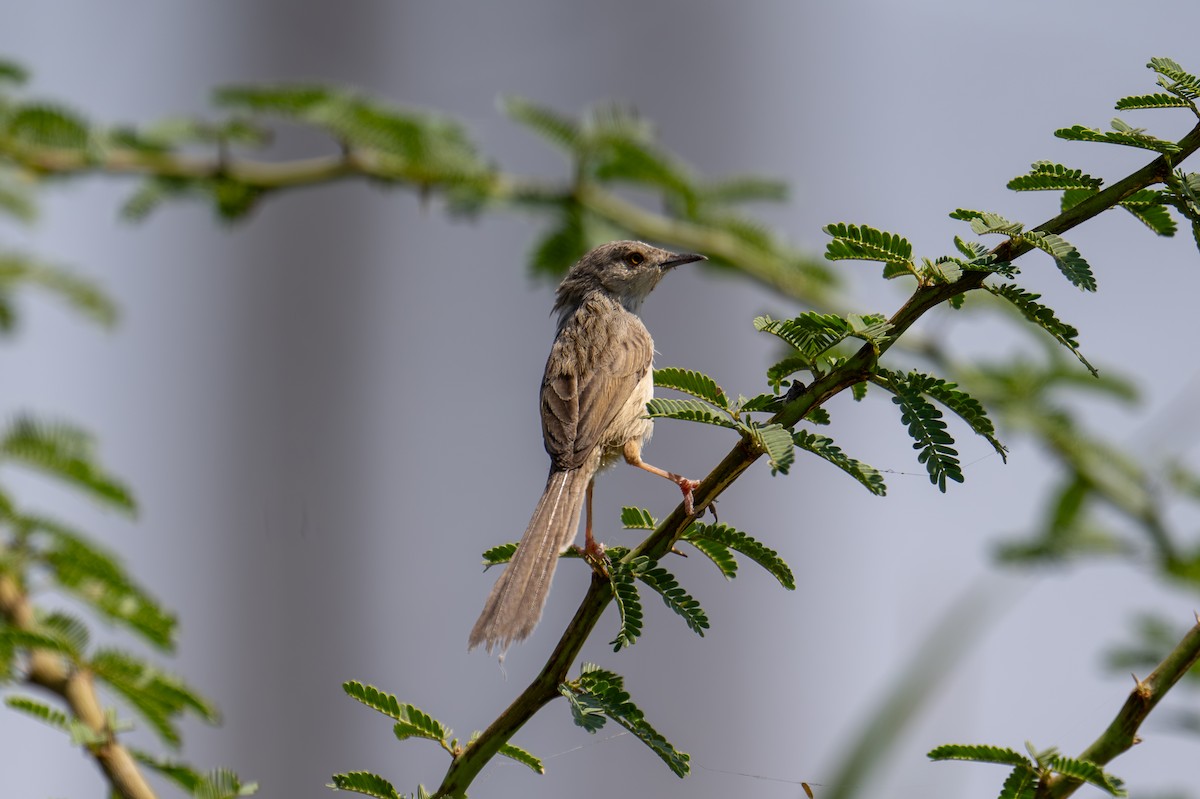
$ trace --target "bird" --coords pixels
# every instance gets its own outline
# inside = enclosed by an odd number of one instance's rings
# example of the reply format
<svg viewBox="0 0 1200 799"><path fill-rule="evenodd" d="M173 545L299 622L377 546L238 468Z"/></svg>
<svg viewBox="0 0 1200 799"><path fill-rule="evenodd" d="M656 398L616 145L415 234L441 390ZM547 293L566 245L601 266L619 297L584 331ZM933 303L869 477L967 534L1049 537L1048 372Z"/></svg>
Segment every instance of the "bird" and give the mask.
<svg viewBox="0 0 1200 799"><path fill-rule="evenodd" d="M592 528L592 498L595 475L621 457L631 465L677 483L683 494L686 512L693 513L692 491L701 484L642 461L641 450L652 434L653 422L647 415L646 404L653 396L653 340L638 314L645 297L673 267L707 259L701 254L671 252L639 241L621 240L601 245L587 252L568 272L556 291L557 331L547 362L539 393L544 446L552 461L543 493L511 559L493 587L469 636L469 650L483 644L489 653L496 649L502 657L511 644L530 636L542 615L559 555L574 544L582 508L586 507L584 555L594 563L603 564L603 547L594 540Z"/></svg>

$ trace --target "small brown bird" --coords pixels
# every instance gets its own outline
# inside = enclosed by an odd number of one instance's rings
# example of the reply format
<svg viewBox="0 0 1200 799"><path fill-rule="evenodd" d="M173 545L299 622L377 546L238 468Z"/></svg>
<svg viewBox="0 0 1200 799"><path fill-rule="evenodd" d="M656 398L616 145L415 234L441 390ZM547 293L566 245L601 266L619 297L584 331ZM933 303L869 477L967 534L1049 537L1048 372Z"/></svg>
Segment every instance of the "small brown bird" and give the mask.
<svg viewBox="0 0 1200 799"><path fill-rule="evenodd" d="M585 552L599 558L604 550L593 539L591 501L595 474L621 456L630 464L675 482L683 491L686 508L691 512L691 492L699 483L642 462L639 452L651 435L653 422L646 416L646 404L653 396L653 340L636 313L644 299L671 267L705 259L698 254L677 254L636 241L614 241L591 250L570 270L557 290L558 331L546 365L541 391L541 414L545 447L552 460L545 490L510 563L496 582L469 637L469 649L482 643L503 653L511 643L528 637L541 617L559 555L574 541L582 507L586 504Z"/></svg>

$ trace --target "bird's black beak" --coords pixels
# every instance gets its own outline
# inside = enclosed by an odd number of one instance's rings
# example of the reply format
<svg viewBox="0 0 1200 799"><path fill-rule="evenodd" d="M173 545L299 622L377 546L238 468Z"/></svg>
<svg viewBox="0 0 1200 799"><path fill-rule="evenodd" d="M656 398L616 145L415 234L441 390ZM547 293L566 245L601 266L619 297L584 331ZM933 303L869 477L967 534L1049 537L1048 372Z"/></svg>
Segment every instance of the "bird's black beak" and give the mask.
<svg viewBox="0 0 1200 799"><path fill-rule="evenodd" d="M668 259L661 263L661 269L664 271L680 265L694 262L707 260L705 256L699 254L689 253L681 253L677 254L672 254Z"/></svg>

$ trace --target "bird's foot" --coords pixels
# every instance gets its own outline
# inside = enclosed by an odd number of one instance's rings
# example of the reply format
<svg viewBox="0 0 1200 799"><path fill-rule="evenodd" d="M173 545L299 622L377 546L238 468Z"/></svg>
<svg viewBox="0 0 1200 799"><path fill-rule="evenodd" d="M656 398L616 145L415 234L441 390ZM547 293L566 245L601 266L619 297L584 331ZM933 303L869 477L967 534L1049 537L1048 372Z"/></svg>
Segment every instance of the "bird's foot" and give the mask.
<svg viewBox="0 0 1200 799"><path fill-rule="evenodd" d="M701 485L700 481L691 480L687 478L677 475L670 475L680 488L683 495L684 511L689 516L694 515L693 491Z"/></svg>
<svg viewBox="0 0 1200 799"><path fill-rule="evenodd" d="M606 578L610 577L609 567L611 562L606 553L605 546L593 538L587 537L584 547L575 547L578 553L597 573Z"/></svg>

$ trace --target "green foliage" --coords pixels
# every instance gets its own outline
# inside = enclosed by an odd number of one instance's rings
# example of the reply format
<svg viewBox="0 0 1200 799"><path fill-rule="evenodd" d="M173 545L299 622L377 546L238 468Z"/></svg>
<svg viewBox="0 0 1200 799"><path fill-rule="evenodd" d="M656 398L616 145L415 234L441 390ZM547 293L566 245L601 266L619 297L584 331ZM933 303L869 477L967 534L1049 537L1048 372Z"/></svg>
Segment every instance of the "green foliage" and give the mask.
<svg viewBox="0 0 1200 799"><path fill-rule="evenodd" d="M47 423L37 421L30 417L18 417L0 436L0 458L39 469L83 490L107 506L131 513L135 511L135 503L127 487L101 469L94 458L94 443L90 435L81 429L64 423Z"/></svg>
<svg viewBox="0 0 1200 799"><path fill-rule="evenodd" d="M394 695L388 694L372 686L353 681L344 682L342 688L350 697L396 721L393 730L397 739L402 740L409 738L425 738L439 743L449 751L453 751L448 741L451 731L441 723L413 705L399 702Z"/></svg>
<svg viewBox="0 0 1200 799"><path fill-rule="evenodd" d="M1158 235L1168 237L1173 236L1177 229L1175 221L1167 211L1162 198L1162 193L1154 190L1141 190L1122 201L1119 205Z"/></svg>
<svg viewBox="0 0 1200 799"><path fill-rule="evenodd" d="M998 799L1035 799L1038 782L1035 772L1026 767L1018 766L1012 770L1002 786Z"/></svg>
<svg viewBox="0 0 1200 799"><path fill-rule="evenodd" d="M1108 774L1099 766L1090 762L1061 756L1054 748L1039 753L1030 748L1036 763L1012 749L988 745L973 745L951 744L937 747L927 755L934 760L959 760L990 763L1012 766L1013 770L1006 779L1000 794L1000 799L1031 799L1038 794L1037 787L1045 777L1055 774L1095 785L1115 797L1123 797L1127 795L1120 779Z"/></svg>
<svg viewBox="0 0 1200 799"><path fill-rule="evenodd" d="M881 474L871 466L848 456L829 437L800 430L794 432L792 436L795 446L819 456L845 472L858 481L869 491L878 496L885 496L886 486Z"/></svg>
<svg viewBox="0 0 1200 799"><path fill-rule="evenodd" d="M641 635L643 628L643 609L635 581L635 575L631 567L616 561L613 563L610 583L614 602L619 614L620 624L617 636L610 642L615 652L624 647L632 646Z"/></svg>
<svg viewBox="0 0 1200 799"><path fill-rule="evenodd" d="M203 776L192 792L195 799L235 799L236 797L254 795L257 791L257 783L249 783L243 784L238 776L233 772L226 769L216 769Z"/></svg>
<svg viewBox="0 0 1200 799"><path fill-rule="evenodd" d="M893 277L904 273L917 274L912 258L912 244L901 236L869 227L842 223L827 225L821 229L833 239L827 244L825 256L828 260L839 260L850 259L882 262L886 265L884 273L885 277Z"/></svg>
<svg viewBox="0 0 1200 799"><path fill-rule="evenodd" d="M1034 162L1029 173L1012 179L1008 182L1007 187L1015 191L1048 190L1062 190L1075 189L1093 191L1098 190L1104 181L1085 174L1080 170L1068 168L1060 164L1047 161Z"/></svg>
<svg viewBox="0 0 1200 799"><path fill-rule="evenodd" d="M485 570L493 566L509 562L512 558L518 546L518 542L508 542L488 549L482 555Z"/></svg>
<svg viewBox="0 0 1200 799"><path fill-rule="evenodd" d="M1094 785L1113 796L1122 797L1127 795L1123 785L1123 781L1116 777L1108 774L1099 766L1092 762L1055 755L1048 764L1052 771L1068 778L1075 779Z"/></svg>
<svg viewBox="0 0 1200 799"><path fill-rule="evenodd" d="M709 406L698 400L667 399L655 397L647 405L647 413L652 418L670 418L707 424L733 429L737 429L738 425L726 412L714 410Z"/></svg>
<svg viewBox="0 0 1200 799"><path fill-rule="evenodd" d="M572 714L576 724L593 733L603 725L605 717L612 719L634 735L660 757L677 776L684 777L690 772L689 755L678 751L644 719L644 714L632 702L623 685L623 678L613 672L597 668L591 664L584 664L580 678L561 684L559 690L571 702Z"/></svg>
<svg viewBox="0 0 1200 799"><path fill-rule="evenodd" d="M1055 234L1032 231L1028 231L1021 238L1052 256L1061 272L1076 287L1089 291L1095 291L1097 287L1095 279L1089 264L1083 259L1074 246Z"/></svg>
<svg viewBox="0 0 1200 799"><path fill-rule="evenodd" d="M87 121L73 111L57 105L45 103L29 103L5 109L0 121L5 136L18 146L50 148L71 151L85 151L90 144L91 132Z"/></svg>
<svg viewBox="0 0 1200 799"><path fill-rule="evenodd" d="M1028 758L1012 749L990 745L977 745L947 744L935 748L928 753L928 757L933 760L961 760L992 763L1032 769L1033 765Z"/></svg>
<svg viewBox="0 0 1200 799"><path fill-rule="evenodd" d="M1132 127L1118 118L1114 118L1111 124L1112 130L1104 131L1080 125L1055 130L1054 135L1060 138L1072 141L1097 142L1116 144L1149 150L1168 155L1179 152L1180 148L1176 143L1156 138L1147 134L1141 129Z"/></svg>
<svg viewBox="0 0 1200 799"><path fill-rule="evenodd" d="M1125 97L1118 100L1114 107L1118 110L1169 108L1177 107L1186 108L1191 107L1191 103L1184 98L1166 93L1153 93Z"/></svg>
<svg viewBox="0 0 1200 799"><path fill-rule="evenodd" d="M680 586L676 578L656 562L642 556L628 564L636 577L659 594L670 609L683 618L691 630L702 637L709 626L708 618L697 601Z"/></svg>
<svg viewBox="0 0 1200 799"><path fill-rule="evenodd" d="M525 750L510 744L505 743L500 749L498 753L503 756L522 764L539 774L545 774L544 765L540 759Z"/></svg>
<svg viewBox="0 0 1200 799"><path fill-rule="evenodd" d="M878 383L893 392L893 402L901 408L901 421L907 426L910 437L914 440L913 448L919 451L918 461L926 466L931 482L945 493L947 480L963 483L963 477L957 451L953 447L954 439L947 431L942 412L926 400L923 395L924 387L931 378L914 372L904 377L895 374L885 375Z"/></svg>
<svg viewBox="0 0 1200 799"><path fill-rule="evenodd" d="M28 287L40 289L63 301L73 310L85 317L105 327L112 327L118 318L115 304L97 284L62 268L43 263L31 258L11 253L0 253L0 330L11 332L15 327L16 313L12 303L12 296L17 289Z"/></svg>
<svg viewBox="0 0 1200 799"><path fill-rule="evenodd" d="M653 530L657 525L657 521L647 510L633 507L623 507L621 515L621 521L623 526L627 529L632 529Z"/></svg>
<svg viewBox="0 0 1200 799"><path fill-rule="evenodd" d="M346 790L355 792L380 799L401 799L391 783L379 775L364 771L359 771L333 775L330 787L336 790Z"/></svg>
<svg viewBox="0 0 1200 799"><path fill-rule="evenodd" d="M806 370L818 376L822 372L819 359L847 338L857 338L877 348L886 340L890 325L882 315L849 315L845 317L814 312L806 312L792 319L776 320L768 316L757 317L753 322L756 330L774 335L793 347L797 351L768 369L768 380L777 390L783 379L797 371Z"/></svg>
<svg viewBox="0 0 1200 799"><path fill-rule="evenodd" d="M1052 309L1037 302L1042 295L1028 292L1013 283L1000 286L984 285L985 290L1010 303L1029 321L1047 333L1070 351L1094 375L1098 374L1096 370L1079 351L1078 330L1072 326L1058 319Z"/></svg>
<svg viewBox="0 0 1200 799"><path fill-rule="evenodd" d="M164 742L176 746L181 742L176 719L186 712L191 712L208 722L215 723L218 718L215 707L177 677L166 673L132 654L113 649L100 649L88 659L88 666L97 679L101 680L123 698L127 704L145 720Z"/></svg>
<svg viewBox="0 0 1200 799"><path fill-rule="evenodd" d="M1191 101L1200 97L1200 80L1194 75L1183 70L1179 64L1169 58L1155 57L1146 66L1159 74L1159 85L1175 96Z"/></svg>
<svg viewBox="0 0 1200 799"><path fill-rule="evenodd" d="M724 392L712 378L695 371L671 367L654 370L654 383L656 387L667 388L686 393L720 408L729 409L729 402Z"/></svg>
<svg viewBox="0 0 1200 799"><path fill-rule="evenodd" d="M1006 460L1007 450L995 436L995 429L982 404L959 388L956 383L946 381L929 375L912 372L906 375L894 371L878 368L876 373L894 385L904 381L914 390L937 401L952 411L971 427L973 431L988 441L1002 458Z"/></svg>
<svg viewBox="0 0 1200 799"><path fill-rule="evenodd" d="M65 731L69 729L70 721L66 714L30 697L19 695L5 697L5 704L12 709L27 714L52 727Z"/></svg>
<svg viewBox="0 0 1200 799"><path fill-rule="evenodd" d="M746 556L766 570L776 578L782 586L788 590L795 590L795 580L790 568L776 552L747 534L723 524L708 524L694 521L681 536L681 540L686 541L704 552L704 545L700 542L713 542L728 550L736 551ZM731 569L722 568L722 572L729 578L735 577L736 567ZM722 564L713 558L720 568Z"/></svg>
<svg viewBox="0 0 1200 799"><path fill-rule="evenodd" d="M204 779L204 775L188 764L169 758L162 758L137 749L130 749L130 753L137 762L151 769L185 790L189 795L193 795Z"/></svg>

